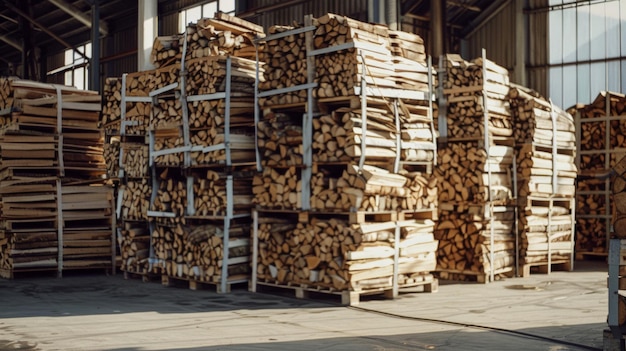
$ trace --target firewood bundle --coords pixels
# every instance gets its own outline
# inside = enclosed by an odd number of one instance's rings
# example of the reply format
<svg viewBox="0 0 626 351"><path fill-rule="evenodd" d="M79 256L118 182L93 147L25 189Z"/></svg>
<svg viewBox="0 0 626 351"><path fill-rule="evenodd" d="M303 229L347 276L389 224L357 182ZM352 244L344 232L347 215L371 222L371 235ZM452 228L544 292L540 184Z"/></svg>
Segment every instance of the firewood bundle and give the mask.
<svg viewBox="0 0 626 351"><path fill-rule="evenodd" d="M108 178L117 178L119 175L119 168L120 146L120 142L119 137L112 137L110 141L104 144L103 149L103 155L105 162L107 171L106 173Z"/></svg>
<svg viewBox="0 0 626 351"><path fill-rule="evenodd" d="M205 165L226 164L227 159L225 146L227 138L224 132L220 133L215 130L197 130L191 132L191 144L195 147L207 147L223 145L224 147L217 150L209 151L193 151L190 153L191 157L191 163L193 166L200 165ZM228 141L230 149L230 159L233 164L252 163L256 161L254 132L247 128L231 129L228 137Z"/></svg>
<svg viewBox="0 0 626 351"><path fill-rule="evenodd" d="M187 189L185 181L169 176L169 169L166 168L159 176L159 183L156 196L154 200L150 205L150 210L153 211L165 213L173 213L174 217L170 219L175 223L184 222L184 217L186 214Z"/></svg>
<svg viewBox="0 0 626 351"><path fill-rule="evenodd" d="M154 136L154 151L157 152L161 151L164 152L167 150L185 146L185 142L181 125L178 123L167 123L152 132ZM184 152L169 152L161 155L157 155L153 156L154 164L161 166L182 166L184 163Z"/></svg>
<svg viewBox="0 0 626 351"><path fill-rule="evenodd" d="M435 174L438 178L439 196L440 203L450 202L454 203L465 202L481 204L491 201L499 205L505 205L512 197L513 187L510 171L513 160L513 147L490 145L488 152L484 147L472 142L449 143L448 148L439 150L441 162L435 170ZM491 180L489 176L489 170L491 170Z"/></svg>
<svg viewBox="0 0 626 351"><path fill-rule="evenodd" d="M225 91L226 87L227 59L223 56L214 56L192 60L187 63L187 72L186 89L188 95L196 95L211 94ZM256 62L248 59L234 57L230 57L231 79L230 83L233 96L237 97L248 96L249 98L253 97L254 91L254 85L256 74ZM259 74L259 79L261 83L265 78L263 69L261 66Z"/></svg>
<svg viewBox="0 0 626 351"><path fill-rule="evenodd" d="M138 221L147 220L147 212L149 209L150 202L149 200L152 189L146 177L142 179L130 179L120 186L120 188L123 192L121 210L121 219L133 221Z"/></svg>
<svg viewBox="0 0 626 351"><path fill-rule="evenodd" d="M262 165L272 167L280 167L301 165L303 161L303 156L302 117L294 116L284 113L275 113L269 109L264 111L264 119L258 123L258 145L261 156L261 161Z"/></svg>
<svg viewBox="0 0 626 351"><path fill-rule="evenodd" d="M122 261L121 262L121 270L125 272L144 274L148 273L150 244L150 235L149 231L145 225L131 222L125 222L122 227L118 239Z"/></svg>
<svg viewBox="0 0 626 351"><path fill-rule="evenodd" d="M616 237L621 239L626 238L626 157L624 157L612 168L614 175L612 181L612 198L614 206L613 218L613 222L614 233Z"/></svg>
<svg viewBox="0 0 626 351"><path fill-rule="evenodd" d="M493 213L493 228L488 206L468 204L464 205L440 204L439 211L439 221L435 230L435 237L439 242L437 264L442 278L463 280L470 279L486 282L488 276L493 271L495 275L512 270L515 260L514 212L510 211L498 212ZM491 263L491 254L493 250L494 261ZM491 246L492 230L494 246Z"/></svg>
<svg viewBox="0 0 626 351"><path fill-rule="evenodd" d="M253 187L252 189L254 197L252 202L264 208L283 209L289 209L293 210L302 208L302 187L300 170L293 166L285 169L273 168L265 167L260 174L255 175L252 183Z"/></svg>
<svg viewBox="0 0 626 351"><path fill-rule="evenodd" d="M408 209L401 206L408 203L404 200L410 195L406 186L408 181L406 177L392 173L380 168L366 165L361 170L355 165L347 166L341 177L333 181L334 185L331 187L325 184L324 178L319 172L314 178L312 190L312 208L324 211L333 210L346 212L351 211L394 211Z"/></svg>
<svg viewBox="0 0 626 351"><path fill-rule="evenodd" d="M486 132L495 137L513 137L512 119L507 95L509 91L509 83L508 72L505 68L501 67L490 61L483 63L480 58L470 62L463 60L460 56L448 54L444 62L446 69L446 79L443 84L448 104L448 138L484 137ZM484 120L485 112L487 112L488 124L489 129L485 130ZM487 77L483 77L483 65L486 65ZM485 106L485 96L487 101Z"/></svg>
<svg viewBox="0 0 626 351"><path fill-rule="evenodd" d="M580 166L581 170L607 171L606 161L608 161L610 167L614 166L620 159L622 155L614 152L616 150L626 148L626 118L615 118L609 121L599 119L603 117L612 117L621 116L626 113L626 98L623 94L603 91L596 98L590 105L578 106L570 111L573 114L579 113L579 118L584 119L581 123L580 148L583 153L581 155ZM609 128L609 136L607 140L606 128ZM596 117L599 121L593 121ZM611 152L605 153L605 149Z"/></svg>
<svg viewBox="0 0 626 351"><path fill-rule="evenodd" d="M322 211L340 211L344 212L365 211L373 212L380 211L414 211L432 209L436 208L437 200L437 179L431 175L423 174L419 172L403 172L403 175L390 173L382 169L367 165L363 172L359 172L356 166L349 166L342 173L340 178L334 178L322 168L313 176L312 187L311 208ZM396 185L390 185L395 181Z"/></svg>
<svg viewBox="0 0 626 351"><path fill-rule="evenodd" d="M149 176L149 172L148 163L149 163L148 146L144 144L128 142L122 143L122 162L126 176L130 178L140 178ZM118 158L119 156L119 149L118 151Z"/></svg>
<svg viewBox="0 0 626 351"><path fill-rule="evenodd" d="M207 170L201 173L197 171L194 175L193 194L195 213L196 216L225 216L229 205L227 194L227 175L213 170ZM230 200L233 207L233 211L237 213L249 212L252 205L252 184L249 177L244 174L237 174L237 177L233 177L233 198Z"/></svg>
<svg viewBox="0 0 626 351"><path fill-rule="evenodd" d="M253 40L257 37L264 37L263 27L241 19L219 12L213 18L204 18L195 23L189 24L186 29L187 41L187 47L186 60L224 55L234 56L254 59L256 54ZM184 35L178 35L157 37L154 42L151 54L151 61L157 67L179 63L183 55Z"/></svg>
<svg viewBox="0 0 626 351"><path fill-rule="evenodd" d="M266 42L263 49L260 53L260 61L265 63L265 72L267 80L259 83L259 89L263 91L291 87L307 83L306 51L305 44L305 33L300 33L287 36L282 38L270 40ZM306 90L301 90L260 99L261 106L280 105L298 103L302 103L306 101L307 94ZM296 27L285 26L273 26L269 28L269 35L290 31Z"/></svg>
<svg viewBox="0 0 626 351"><path fill-rule="evenodd" d="M106 127L109 124L118 120L121 114L121 98L122 82L121 78L106 78L103 89L103 102L101 117L101 124Z"/></svg>
<svg viewBox="0 0 626 351"><path fill-rule="evenodd" d="M332 288L341 291L357 291L375 288L388 288L392 285L395 227L401 226L401 241L396 244L400 246L399 274L425 274L434 269L437 243L432 236L433 221L420 221L369 223L350 224L340 219L324 219L312 218L310 223L295 223L279 219L269 220L259 226L259 262L258 273L261 280L283 284L302 284L309 287Z"/></svg>
<svg viewBox="0 0 626 351"><path fill-rule="evenodd" d="M572 156L574 150L564 151L554 154L551 149L547 149L533 144L523 144L518 146L517 153L518 191L518 195L522 197L533 196L545 197L558 196L571 198L575 196L576 189L575 182L577 175L577 168L575 164L575 156ZM553 172L557 172L556 183L554 185Z"/></svg>
<svg viewBox="0 0 626 351"><path fill-rule="evenodd" d="M605 253L608 247L607 234L609 229L607 226L609 223L605 217L607 214L607 206L612 206L612 203L607 203L605 193L612 190L606 188L606 181L598 179L584 179L577 182L577 191L580 193L589 193L585 195L578 194L576 198L576 210L577 214L576 223L576 252L583 252Z"/></svg>
<svg viewBox="0 0 626 351"><path fill-rule="evenodd" d="M394 159L398 150L398 143L396 139L396 128L393 116L386 110L368 106L366 126L362 123L361 111L348 108L341 108L336 110L330 115L326 115L314 120L313 145L314 159L320 161L334 162L339 161L355 161L364 154L368 160ZM364 140L365 148L361 147Z"/></svg>
<svg viewBox="0 0 626 351"><path fill-rule="evenodd" d="M553 201L553 205L549 206L548 200L541 201L537 200L534 201L530 200L526 206L521 206L520 210L524 210L524 213L520 215L519 226L521 229L520 254L520 258L523 264L536 263L542 263L547 262L549 253L552 262L561 260L570 261L573 248L573 237L574 223L572 220L572 209L569 201Z"/></svg>
<svg viewBox="0 0 626 351"><path fill-rule="evenodd" d="M157 129L163 126L167 126L175 124L182 124L182 107L180 99L168 98L159 98L152 107L152 113L150 119L150 127Z"/></svg>
<svg viewBox="0 0 626 351"><path fill-rule="evenodd" d="M234 279L244 277L250 272L249 259L250 252L249 241L249 226L243 225L236 225L229 230L229 258L227 263L224 259L224 229L222 225L214 224L205 224L190 226L175 225L171 227L165 226L158 226L152 234L155 256L158 261L158 265L166 276L191 279L195 281L217 283L222 277L222 265L228 264L228 279Z"/></svg>

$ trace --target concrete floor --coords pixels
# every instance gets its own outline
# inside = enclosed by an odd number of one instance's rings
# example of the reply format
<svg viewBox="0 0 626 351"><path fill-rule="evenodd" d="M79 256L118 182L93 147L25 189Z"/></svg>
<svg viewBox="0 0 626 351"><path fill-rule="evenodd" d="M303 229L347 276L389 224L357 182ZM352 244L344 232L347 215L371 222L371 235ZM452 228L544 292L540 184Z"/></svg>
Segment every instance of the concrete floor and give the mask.
<svg viewBox="0 0 626 351"><path fill-rule="evenodd" d="M575 272L554 272L550 275L534 274L527 278L512 278L485 285L443 281L437 293L405 293L395 300L387 300L377 297L365 298L358 307L344 307L337 304L338 298L323 298L312 300L295 300L291 291L275 291L271 293L251 293L243 289L227 294L218 294L205 290L193 291L185 288L165 287L158 283L143 283L139 280L124 280L122 275L67 275L61 279L42 277L0 281L0 350L76 350L121 351L160 350L190 351L195 350L420 350L587 350L602 349L602 332L606 327L607 308L606 267L605 262L577 262Z"/></svg>

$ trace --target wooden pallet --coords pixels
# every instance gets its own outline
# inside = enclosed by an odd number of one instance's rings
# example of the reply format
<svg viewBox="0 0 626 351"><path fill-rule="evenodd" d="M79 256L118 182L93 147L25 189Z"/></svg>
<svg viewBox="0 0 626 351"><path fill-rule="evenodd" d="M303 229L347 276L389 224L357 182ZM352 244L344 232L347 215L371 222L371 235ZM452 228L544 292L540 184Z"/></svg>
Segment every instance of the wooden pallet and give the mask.
<svg viewBox="0 0 626 351"><path fill-rule="evenodd" d="M575 259L578 260L601 260L606 261L608 254L607 252L601 252L583 251L579 251L575 253Z"/></svg>
<svg viewBox="0 0 626 351"><path fill-rule="evenodd" d="M238 285L242 286L249 283L247 281L243 282L239 281L228 282L226 285L226 290L222 291L221 284L219 283L194 280L195 279L173 277L166 275L161 275L161 284L168 287L180 287L187 288L191 290L209 290L214 291L217 293L230 293L232 285Z"/></svg>
<svg viewBox="0 0 626 351"><path fill-rule="evenodd" d="M348 290L341 291L332 288L312 287L302 284L289 284L287 285L269 281L259 281L256 283L258 292L260 286L266 288L270 293L272 289L277 289L294 292L296 298L301 299L314 299L317 297L334 297L339 296L341 305L354 306L360 304L361 296L382 295L384 298L393 299L393 292L392 287L385 287L372 289L352 291ZM438 291L438 279L431 274L427 274L422 281L399 286L399 289L405 289L423 286L423 292L428 292L432 293Z"/></svg>
<svg viewBox="0 0 626 351"><path fill-rule="evenodd" d="M532 270L538 273L542 273L547 274L556 268L556 269L560 270L571 271L573 267L571 260L553 260L549 266L547 261L543 262L529 263L523 265L520 273L522 277L526 277L530 276ZM533 270L533 266L535 269Z"/></svg>
<svg viewBox="0 0 626 351"><path fill-rule="evenodd" d="M437 271L439 279L445 280L464 281L474 281L481 284L492 282L491 277L489 272L460 271L460 270L438 270ZM503 276L508 277L512 277L514 274L514 267L508 267L494 271L494 281L500 280Z"/></svg>

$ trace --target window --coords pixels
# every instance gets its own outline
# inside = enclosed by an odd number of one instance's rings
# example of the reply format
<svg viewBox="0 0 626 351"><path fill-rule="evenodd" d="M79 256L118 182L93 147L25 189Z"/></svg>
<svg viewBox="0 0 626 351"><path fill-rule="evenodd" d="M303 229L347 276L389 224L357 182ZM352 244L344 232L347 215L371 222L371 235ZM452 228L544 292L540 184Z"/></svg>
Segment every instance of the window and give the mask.
<svg viewBox="0 0 626 351"><path fill-rule="evenodd" d="M209 18L214 17L214 14L219 11L229 14L235 14L235 0L214 0L203 4L183 10L179 14L179 32L184 32L186 28L187 24L195 22L202 18Z"/></svg>
<svg viewBox="0 0 626 351"><path fill-rule="evenodd" d="M64 65L69 68L65 71L64 80L65 85L73 86L83 90L88 89L88 82L89 70L87 66L87 61L77 51L81 52L89 59L91 55L91 43L87 43L87 44L77 47L76 50L69 49L65 51Z"/></svg>

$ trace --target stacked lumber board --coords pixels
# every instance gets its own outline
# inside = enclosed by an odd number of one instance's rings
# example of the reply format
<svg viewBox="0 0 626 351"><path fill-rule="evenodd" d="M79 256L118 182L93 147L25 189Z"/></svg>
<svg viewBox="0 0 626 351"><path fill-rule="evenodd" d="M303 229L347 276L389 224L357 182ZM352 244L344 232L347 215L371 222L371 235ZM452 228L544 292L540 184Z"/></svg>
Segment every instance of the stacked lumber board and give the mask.
<svg viewBox="0 0 626 351"><path fill-rule="evenodd" d="M574 118L534 91L514 85L509 92L511 108L514 117L517 161L517 177L520 248L519 258L523 268L521 275L524 276L530 273L530 267L544 265L550 271L552 264L566 263L571 266L573 257L575 221L575 182L577 175L577 168L575 163L576 145Z"/></svg>
<svg viewBox="0 0 626 351"><path fill-rule="evenodd" d="M46 84L22 80L1 78L0 83L3 109L1 118L3 127L0 137L0 193L2 209L2 236L0 248L1 276L11 278L23 271L54 270L59 274L68 269L111 268L114 254L112 243L112 189L103 182L106 169L103 154L103 138L98 126L101 98L96 92L78 90L71 87Z"/></svg>
<svg viewBox="0 0 626 351"><path fill-rule="evenodd" d="M580 170L579 179L577 183L576 208L577 215L576 230L576 255L582 259L587 255L608 254L608 240L611 229L611 218L614 211L610 198L612 185L612 181L608 174L613 166L623 157L626 146L626 119L624 115L626 111L626 97L620 93L601 91L594 101L587 105L576 105L567 111L576 116L578 142L577 159L577 165Z"/></svg>
<svg viewBox="0 0 626 351"><path fill-rule="evenodd" d="M432 235L437 199L437 180L431 174L435 156L435 139L429 95L429 74L421 38L412 34L390 31L384 26L367 24L346 17L330 14L311 20L314 29L309 33L298 33L295 27L272 26L264 51L266 81L258 87L265 93L259 102L262 115L257 128L261 170L254 178L252 190L259 217L258 284L304 287L358 294L392 291L394 282L401 286L427 285L433 282L432 272L437 242ZM396 227L402 227L402 233L414 232L410 228L420 227L412 235L420 247L407 250L394 263L394 246L400 250L401 244L391 239ZM323 112L310 117L311 134L305 136L308 104ZM370 230L378 231L362 243L361 234ZM394 264L400 266L400 275L393 276ZM313 50L314 60L307 60L307 49ZM309 95L306 87L316 84ZM280 88L292 88L288 93ZM366 89L361 88L365 79Z"/></svg>
<svg viewBox="0 0 626 351"><path fill-rule="evenodd" d="M439 190L438 219L434 237L439 240L438 269L440 278L458 280L472 280L485 283L513 271L515 263L515 218L511 202L514 191L513 187L512 170L514 156L512 118L508 102L508 73L505 69L488 60L476 59L470 63L455 55L447 55L443 63L446 69L446 78L442 83L447 104L447 130L438 132L442 135L447 135L447 143L438 150L438 164L435 170Z"/></svg>

